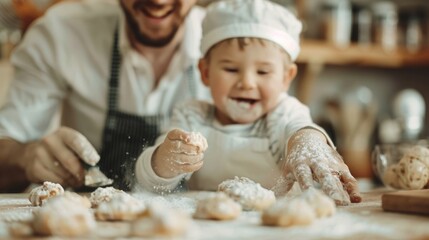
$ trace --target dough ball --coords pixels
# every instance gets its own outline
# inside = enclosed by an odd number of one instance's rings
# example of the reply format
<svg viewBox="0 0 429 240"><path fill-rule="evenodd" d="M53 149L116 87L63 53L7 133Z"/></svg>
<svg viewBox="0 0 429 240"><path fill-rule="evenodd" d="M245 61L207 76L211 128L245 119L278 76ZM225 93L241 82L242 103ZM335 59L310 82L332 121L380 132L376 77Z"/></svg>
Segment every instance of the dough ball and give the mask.
<svg viewBox="0 0 429 240"><path fill-rule="evenodd" d="M310 188L303 192L302 197L306 200L310 207L312 207L315 213L317 218L328 217L333 215L336 211L336 206L334 201L319 190L318 190L314 188Z"/></svg>
<svg viewBox="0 0 429 240"><path fill-rule="evenodd" d="M76 204L76 202L68 197L62 196L58 196L51 199L39 209L34 212L33 227L34 231L38 234L47 235L69 237L83 236L91 232L96 226L96 222L90 209L80 204Z"/></svg>
<svg viewBox="0 0 429 240"><path fill-rule="evenodd" d="M383 180L384 184L397 189L400 189L401 187L399 183L398 169L398 165L396 164L389 166L385 171L383 175Z"/></svg>
<svg viewBox="0 0 429 240"><path fill-rule="evenodd" d="M87 197L83 196L80 195L74 192L67 191L66 190L62 196L68 199L78 205L80 205L87 208L91 208L91 203Z"/></svg>
<svg viewBox="0 0 429 240"><path fill-rule="evenodd" d="M216 192L218 193L213 193L206 197L207 198L200 199L197 203L196 211L193 218L204 219L225 220L229 220L237 218L240 214L242 209L240 204L239 204L226 195L225 193L221 192Z"/></svg>
<svg viewBox="0 0 429 240"><path fill-rule="evenodd" d="M303 225L309 225L316 219L330 216L336 213L336 206L334 201L319 190L312 188L310 188L301 194L292 199L284 198L278 201L272 206L263 212L262 216L262 222L264 225L288 227L288 226Z"/></svg>
<svg viewBox="0 0 429 240"><path fill-rule="evenodd" d="M124 194L128 195L127 193L121 190L111 187L100 187L91 193L91 194L89 199L93 208L95 208L100 204L103 202L109 202L112 198L115 195L120 194Z"/></svg>
<svg viewBox="0 0 429 240"><path fill-rule="evenodd" d="M183 236L190 228L192 219L185 213L167 206L158 202L154 202L147 206L147 208L144 213L144 216L137 219L132 223L131 230L133 236L142 237L146 237L165 236L172 237Z"/></svg>
<svg viewBox="0 0 429 240"><path fill-rule="evenodd" d="M408 156L404 156L399 162L398 167L399 185L401 189L409 189L413 190L420 189L424 188L428 182L429 178L429 170L427 166L421 161L414 158Z"/></svg>
<svg viewBox="0 0 429 240"><path fill-rule="evenodd" d="M32 189L29 195L29 199L33 206L42 206L48 199L53 197L56 196L64 194L64 190L62 186L59 184L46 181L40 186L36 187Z"/></svg>
<svg viewBox="0 0 429 240"><path fill-rule="evenodd" d="M142 202L128 194L117 194L113 195L110 201L101 202L95 210L95 215L98 220L135 220L138 216L142 215L145 209L145 205Z"/></svg>
<svg viewBox="0 0 429 240"><path fill-rule="evenodd" d="M31 223L27 222L14 222L8 226L8 233L13 237L18 239L27 237L31 237L35 234L34 233Z"/></svg>
<svg viewBox="0 0 429 240"><path fill-rule="evenodd" d="M411 158L417 159L421 161L429 168L429 150L427 147L419 145L415 145L405 153L405 156L407 156Z"/></svg>
<svg viewBox="0 0 429 240"><path fill-rule="evenodd" d="M243 210L257 210L261 211L272 205L276 200L274 192L270 190L264 188L258 183L256 183L248 178L244 177L237 177L237 175L234 179L230 179L224 181L218 185L218 191L223 192L236 201L241 204Z"/></svg>
<svg viewBox="0 0 429 240"><path fill-rule="evenodd" d="M197 132L190 132L188 141L186 142L189 144L197 147L197 152L194 153L197 154L198 154L203 152L207 150L208 146L207 140L206 139L201 133Z"/></svg>
<svg viewBox="0 0 429 240"><path fill-rule="evenodd" d="M267 209L262 213L262 224L270 226L277 226L286 227L300 225L308 225L312 223L316 218L315 212L311 206L302 198L287 199L285 198L278 201L273 205Z"/></svg>

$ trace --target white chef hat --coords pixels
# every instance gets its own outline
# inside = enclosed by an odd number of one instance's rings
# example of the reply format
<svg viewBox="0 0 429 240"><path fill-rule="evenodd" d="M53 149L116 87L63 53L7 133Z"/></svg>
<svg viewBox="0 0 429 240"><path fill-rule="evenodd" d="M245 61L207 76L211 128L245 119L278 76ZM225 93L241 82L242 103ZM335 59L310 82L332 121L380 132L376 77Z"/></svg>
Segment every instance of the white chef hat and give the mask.
<svg viewBox="0 0 429 240"><path fill-rule="evenodd" d="M204 56L211 47L220 42L229 38L248 37L254 37L269 40L281 46L290 56L293 61L296 60L300 50L299 41L299 37L302 27L301 22L288 10L284 7L272 2L268 0L223 0L210 4L207 8L207 14L203 22L203 33L201 47L201 52Z"/></svg>

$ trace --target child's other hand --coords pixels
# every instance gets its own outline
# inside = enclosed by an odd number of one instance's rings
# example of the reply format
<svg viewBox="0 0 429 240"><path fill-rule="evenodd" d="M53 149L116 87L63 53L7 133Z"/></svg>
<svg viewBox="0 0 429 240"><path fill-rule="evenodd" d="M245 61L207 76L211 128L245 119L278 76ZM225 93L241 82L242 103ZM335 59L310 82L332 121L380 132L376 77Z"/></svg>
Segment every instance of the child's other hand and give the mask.
<svg viewBox="0 0 429 240"><path fill-rule="evenodd" d="M348 168L337 151L327 144L324 135L316 130L310 129L304 129L297 132L290 140L288 146L288 153L285 161L286 185L287 192L292 186L295 180L298 182L302 190L307 189L313 185L313 179L321 185L323 191L340 205L347 205L351 202L360 202L361 198L355 178L351 174Z"/></svg>
<svg viewBox="0 0 429 240"><path fill-rule="evenodd" d="M165 178L171 178L179 175L183 173L190 173L198 170L202 167L203 163L204 152L207 148L207 141L200 133L194 132L188 132L178 129L172 129L167 135L163 143L156 149L152 159L152 165L155 172L158 176Z"/></svg>

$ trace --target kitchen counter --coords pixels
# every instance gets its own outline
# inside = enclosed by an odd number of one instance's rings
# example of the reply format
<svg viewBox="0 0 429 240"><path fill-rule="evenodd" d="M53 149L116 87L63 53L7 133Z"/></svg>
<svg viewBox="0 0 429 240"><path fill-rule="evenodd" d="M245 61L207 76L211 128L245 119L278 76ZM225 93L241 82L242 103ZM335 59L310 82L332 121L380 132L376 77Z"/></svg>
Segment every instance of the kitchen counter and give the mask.
<svg viewBox="0 0 429 240"><path fill-rule="evenodd" d="M386 212L381 209L381 196L385 189L363 193L363 202L343 207L338 207L337 212L333 217L317 220L313 225L287 228L260 226L260 212L243 212L238 219L224 222L203 220L194 220L190 233L182 239L309 239L429 239L429 216L421 215L414 215ZM0 237L8 237L7 228L12 223L31 219L32 211L38 207L31 206L26 194L0 194ZM140 193L132 194L137 198L146 201L162 201L191 214L195 208L195 200L205 192L193 192L183 194L169 195L164 197ZM130 224L126 222L99 222L93 237L128 237Z"/></svg>

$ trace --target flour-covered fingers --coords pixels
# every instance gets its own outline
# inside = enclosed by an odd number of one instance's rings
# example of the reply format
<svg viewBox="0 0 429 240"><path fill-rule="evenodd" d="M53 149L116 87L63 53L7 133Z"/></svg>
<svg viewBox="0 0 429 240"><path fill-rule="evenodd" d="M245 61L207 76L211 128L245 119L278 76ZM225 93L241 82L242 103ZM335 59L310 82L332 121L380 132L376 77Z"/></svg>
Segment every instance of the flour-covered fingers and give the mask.
<svg viewBox="0 0 429 240"><path fill-rule="evenodd" d="M197 154L205 151L208 147L207 142L204 136L197 132L187 132L183 130L179 129L172 129L167 135L166 141L170 140L172 144L177 144L174 146L174 151L178 151L178 152L182 151L183 153L192 154Z"/></svg>
<svg viewBox="0 0 429 240"><path fill-rule="evenodd" d="M313 179L311 170L309 166L304 162L299 162L301 163L296 164L292 169L294 176L303 191L313 186Z"/></svg>
<svg viewBox="0 0 429 240"><path fill-rule="evenodd" d="M285 195L288 191L289 192L295 182L295 178L293 174L291 173L289 173L285 175L287 176L280 176L275 185L271 189L275 194L278 197Z"/></svg>
<svg viewBox="0 0 429 240"><path fill-rule="evenodd" d="M165 142L167 144L166 147L168 147L171 153L175 153L189 155L198 155L202 153L202 149L194 145L189 144L182 142L184 141L177 140L170 141L172 140L170 140Z"/></svg>
<svg viewBox="0 0 429 240"><path fill-rule="evenodd" d="M78 132L70 128L62 127L57 132L62 142L76 154L80 159L89 164L93 166L100 160L100 156L92 145L85 136Z"/></svg>
<svg viewBox="0 0 429 240"><path fill-rule="evenodd" d="M203 160L204 154L191 155L180 153L174 153L170 159L179 165L194 164L199 162Z"/></svg>
<svg viewBox="0 0 429 240"><path fill-rule="evenodd" d="M183 173L188 173L196 171L200 169L203 163L204 152L207 147L201 148L194 140L190 141L187 138L187 133L179 129L176 129L169 132L164 140L155 151L152 157L152 165L157 175L166 178L171 178Z"/></svg>
<svg viewBox="0 0 429 240"><path fill-rule="evenodd" d="M348 193L350 197L351 202L354 203L358 203L362 201L362 197L361 197L356 179L352 176L350 172L348 170L346 171L341 171L340 174L340 179L342 180L344 187Z"/></svg>
<svg viewBox="0 0 429 240"><path fill-rule="evenodd" d="M190 173L194 172L198 170L202 167L203 163L203 161L201 160L196 162L195 162L191 164L180 164L176 163L176 168L181 170L178 172L180 173Z"/></svg>
<svg viewBox="0 0 429 240"><path fill-rule="evenodd" d="M175 140L186 141L189 137L188 131L187 133L186 131L179 129L173 129L169 131L166 137L167 139L171 140Z"/></svg>
<svg viewBox="0 0 429 240"><path fill-rule="evenodd" d="M351 202L347 193L346 193L340 180L337 175L333 174L331 169L327 167L327 165L320 162L315 162L312 166L313 172L321 185L322 190L330 197L335 201L337 205L347 205Z"/></svg>

